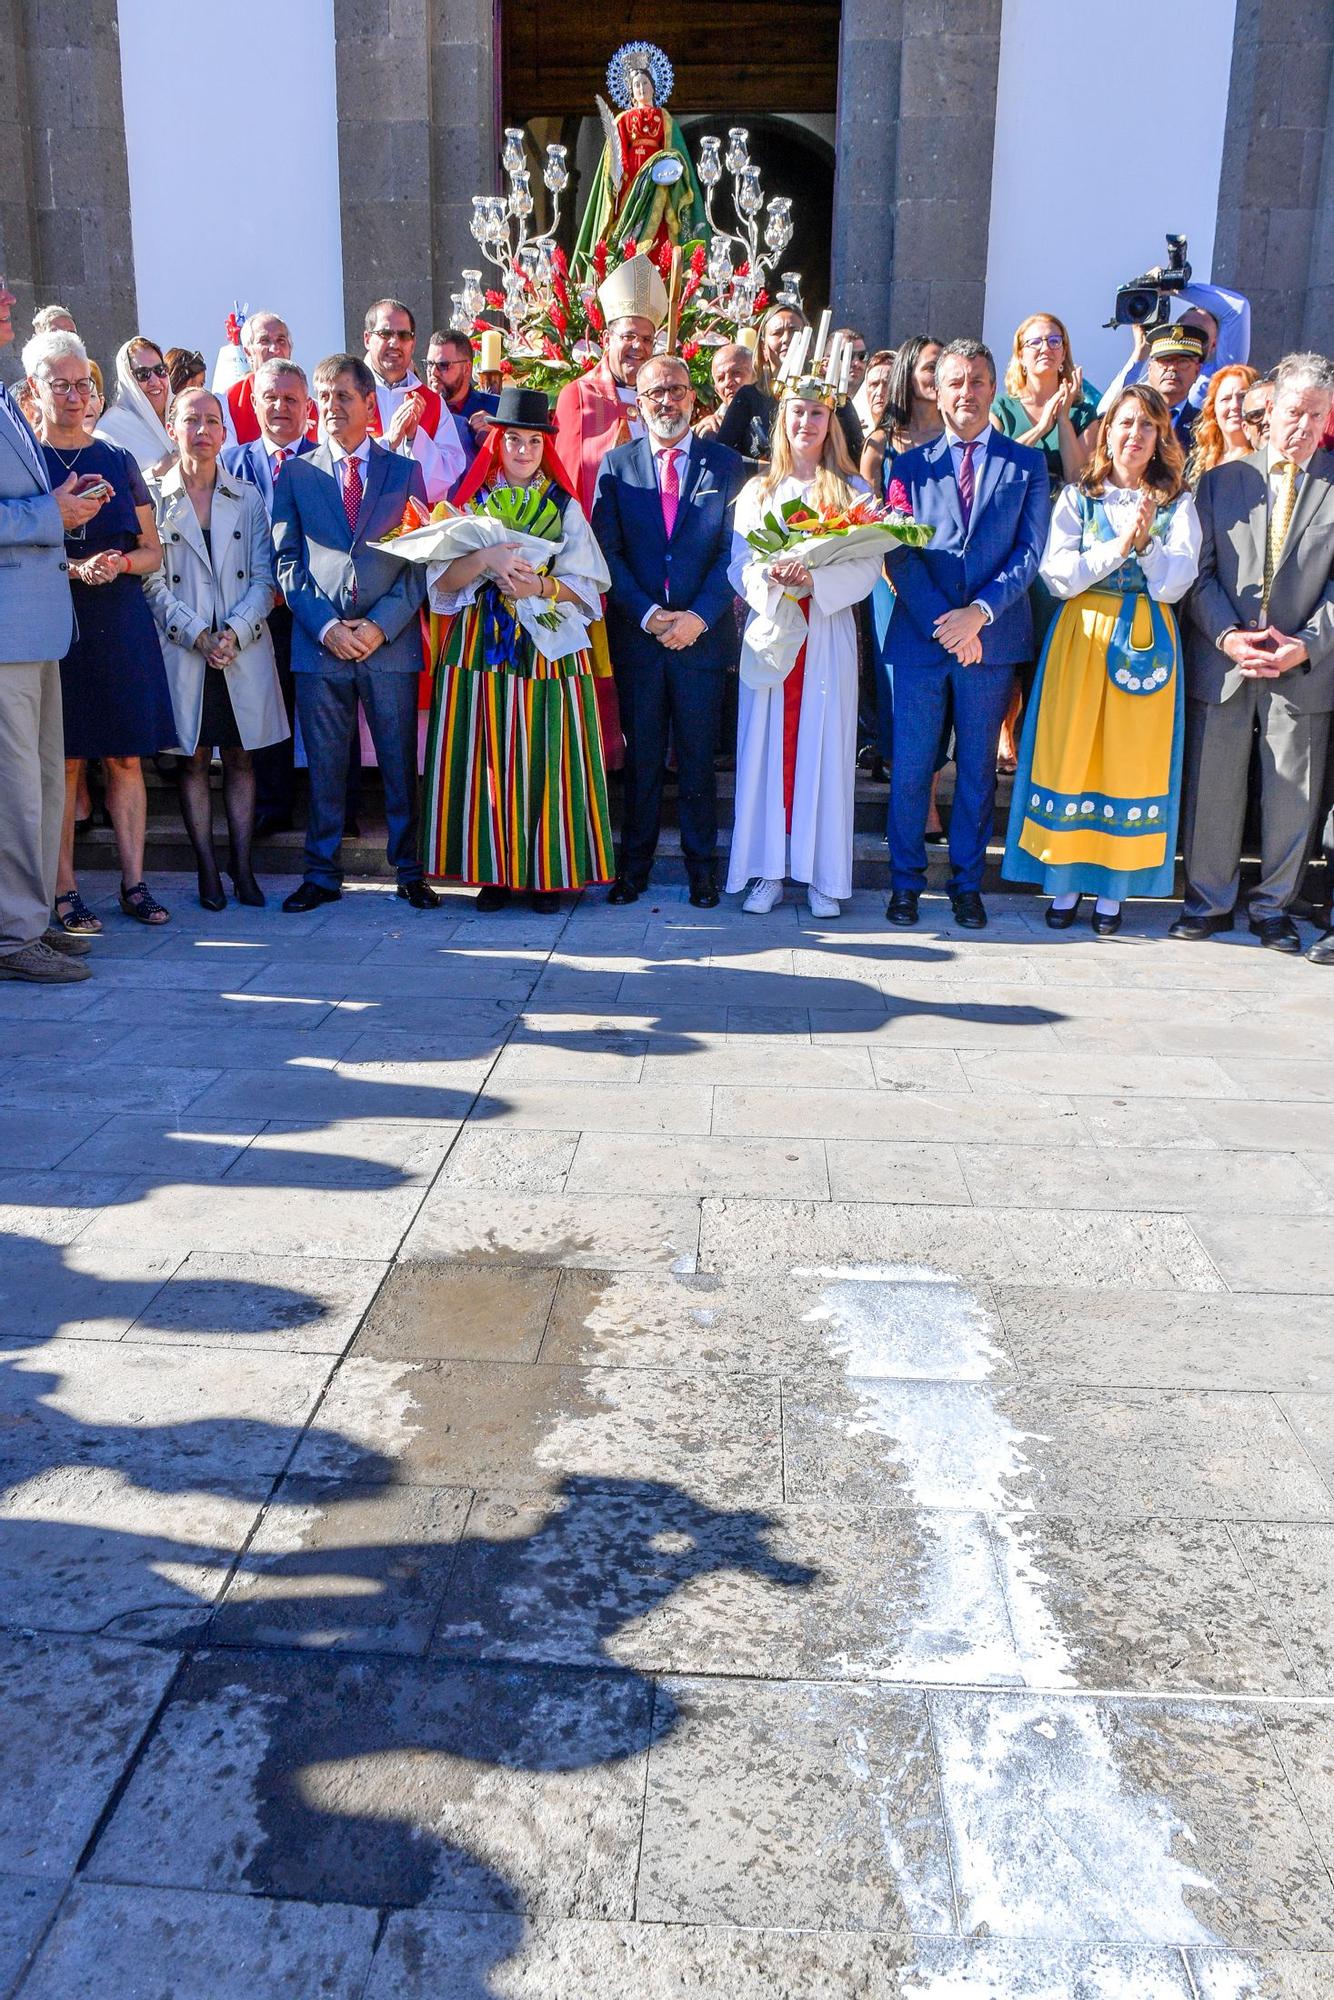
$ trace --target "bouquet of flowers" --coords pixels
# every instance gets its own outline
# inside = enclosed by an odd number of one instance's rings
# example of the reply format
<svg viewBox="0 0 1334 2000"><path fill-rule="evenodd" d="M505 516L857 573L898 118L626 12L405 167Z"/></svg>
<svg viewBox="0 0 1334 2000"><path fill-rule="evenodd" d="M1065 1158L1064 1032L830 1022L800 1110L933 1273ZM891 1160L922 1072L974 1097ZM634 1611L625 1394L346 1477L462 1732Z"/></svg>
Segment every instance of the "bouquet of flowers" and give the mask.
<svg viewBox="0 0 1334 2000"><path fill-rule="evenodd" d="M901 508L891 509L869 495L844 509L818 508L796 497L769 511L745 537L765 571L776 557L798 561L813 572L873 552L884 554L891 545L926 546L935 531ZM742 644L740 671L742 680L754 688L781 684L794 665L808 629L806 601L776 583L771 583L764 610L752 610Z"/></svg>
<svg viewBox="0 0 1334 2000"><path fill-rule="evenodd" d="M455 509L446 502L438 503L424 524L406 523L372 546L401 559L428 565L428 598L433 610L442 611L438 596L442 569L457 558L480 549L513 545L540 575L547 575L564 545L564 538L550 539L547 531L560 520L558 509L542 486L517 488L501 487L490 489L479 512ZM588 617L574 604L536 597L503 599L505 606L530 637L540 656L553 661L589 647Z"/></svg>
<svg viewBox="0 0 1334 2000"><path fill-rule="evenodd" d="M563 250L554 248L549 296L540 291L531 276L519 270L525 290L524 332L532 352L510 354L501 366L504 379L554 395L569 381L586 372L597 358L605 327L596 291L610 271L637 253L633 239L616 248L601 240L594 247L591 270L576 283ZM696 390L712 402L710 367L714 346L735 337L735 329L702 294L708 260L703 242L683 246L683 278L678 318L678 351L687 364ZM665 283L670 281L670 248L665 245L656 258ZM487 308L498 315L503 312L504 295L496 290L487 294ZM493 328L493 321L480 316L473 327L476 337ZM758 312L769 302L762 292L755 301Z"/></svg>

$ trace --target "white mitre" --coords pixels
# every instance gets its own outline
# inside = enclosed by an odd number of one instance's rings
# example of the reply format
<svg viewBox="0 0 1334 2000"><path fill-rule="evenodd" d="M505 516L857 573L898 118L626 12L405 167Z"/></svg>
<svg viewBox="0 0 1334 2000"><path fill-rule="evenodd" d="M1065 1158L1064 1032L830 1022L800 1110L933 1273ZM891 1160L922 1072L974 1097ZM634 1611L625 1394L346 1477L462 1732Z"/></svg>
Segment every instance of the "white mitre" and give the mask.
<svg viewBox="0 0 1334 2000"><path fill-rule="evenodd" d="M658 270L649 257L641 252L627 260L605 279L597 294L608 327L619 318L636 317L649 320L657 330L665 323L668 312L668 294Z"/></svg>

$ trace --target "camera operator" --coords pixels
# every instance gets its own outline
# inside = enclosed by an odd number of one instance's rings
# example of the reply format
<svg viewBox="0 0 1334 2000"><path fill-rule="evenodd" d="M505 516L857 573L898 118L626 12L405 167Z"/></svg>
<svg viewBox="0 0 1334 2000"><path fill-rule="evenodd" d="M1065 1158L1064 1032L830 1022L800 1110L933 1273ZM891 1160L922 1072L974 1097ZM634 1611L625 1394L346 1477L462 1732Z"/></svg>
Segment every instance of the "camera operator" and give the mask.
<svg viewBox="0 0 1334 2000"><path fill-rule="evenodd" d="M1220 367L1249 361L1251 311L1248 298L1237 292L1204 282L1188 282L1173 293L1186 308L1177 323L1196 327L1206 335L1205 358L1189 399L1193 411L1201 408L1211 375ZM1132 325L1132 350L1130 358L1109 385L1098 407L1103 414L1124 387L1146 377L1151 330L1139 324Z"/></svg>

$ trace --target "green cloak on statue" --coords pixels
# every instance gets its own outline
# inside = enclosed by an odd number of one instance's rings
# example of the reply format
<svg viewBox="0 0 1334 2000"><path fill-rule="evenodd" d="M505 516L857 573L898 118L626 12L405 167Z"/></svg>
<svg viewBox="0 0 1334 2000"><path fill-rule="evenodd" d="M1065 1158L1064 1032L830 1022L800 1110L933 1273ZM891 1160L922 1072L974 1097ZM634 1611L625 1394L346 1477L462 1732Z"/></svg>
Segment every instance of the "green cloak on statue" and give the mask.
<svg viewBox="0 0 1334 2000"><path fill-rule="evenodd" d="M614 250L632 239L638 249L655 255L663 243L671 246L709 239L703 199L690 158L671 115L662 107L672 84L672 68L663 52L650 43L634 43L619 49L608 67L608 87L616 102L625 107L615 117L601 98L598 102L607 136L594 183L580 223L573 263L579 276L592 266L594 247L602 239Z"/></svg>

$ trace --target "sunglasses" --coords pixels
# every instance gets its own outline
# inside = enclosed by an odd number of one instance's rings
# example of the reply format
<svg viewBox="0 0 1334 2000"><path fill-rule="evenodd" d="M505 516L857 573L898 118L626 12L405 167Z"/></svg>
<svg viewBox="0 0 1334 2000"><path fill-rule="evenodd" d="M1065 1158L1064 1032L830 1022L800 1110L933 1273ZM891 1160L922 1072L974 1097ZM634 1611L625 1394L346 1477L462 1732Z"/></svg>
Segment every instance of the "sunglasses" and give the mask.
<svg viewBox="0 0 1334 2000"><path fill-rule="evenodd" d="M1260 425L1268 422L1270 415L1269 406L1262 406L1258 408L1247 409L1243 407L1242 414L1243 423L1249 426L1254 425Z"/></svg>
<svg viewBox="0 0 1334 2000"><path fill-rule="evenodd" d="M164 361L159 363L143 366L133 366L131 372L137 382L144 383L154 378L169 379L169 370Z"/></svg>

